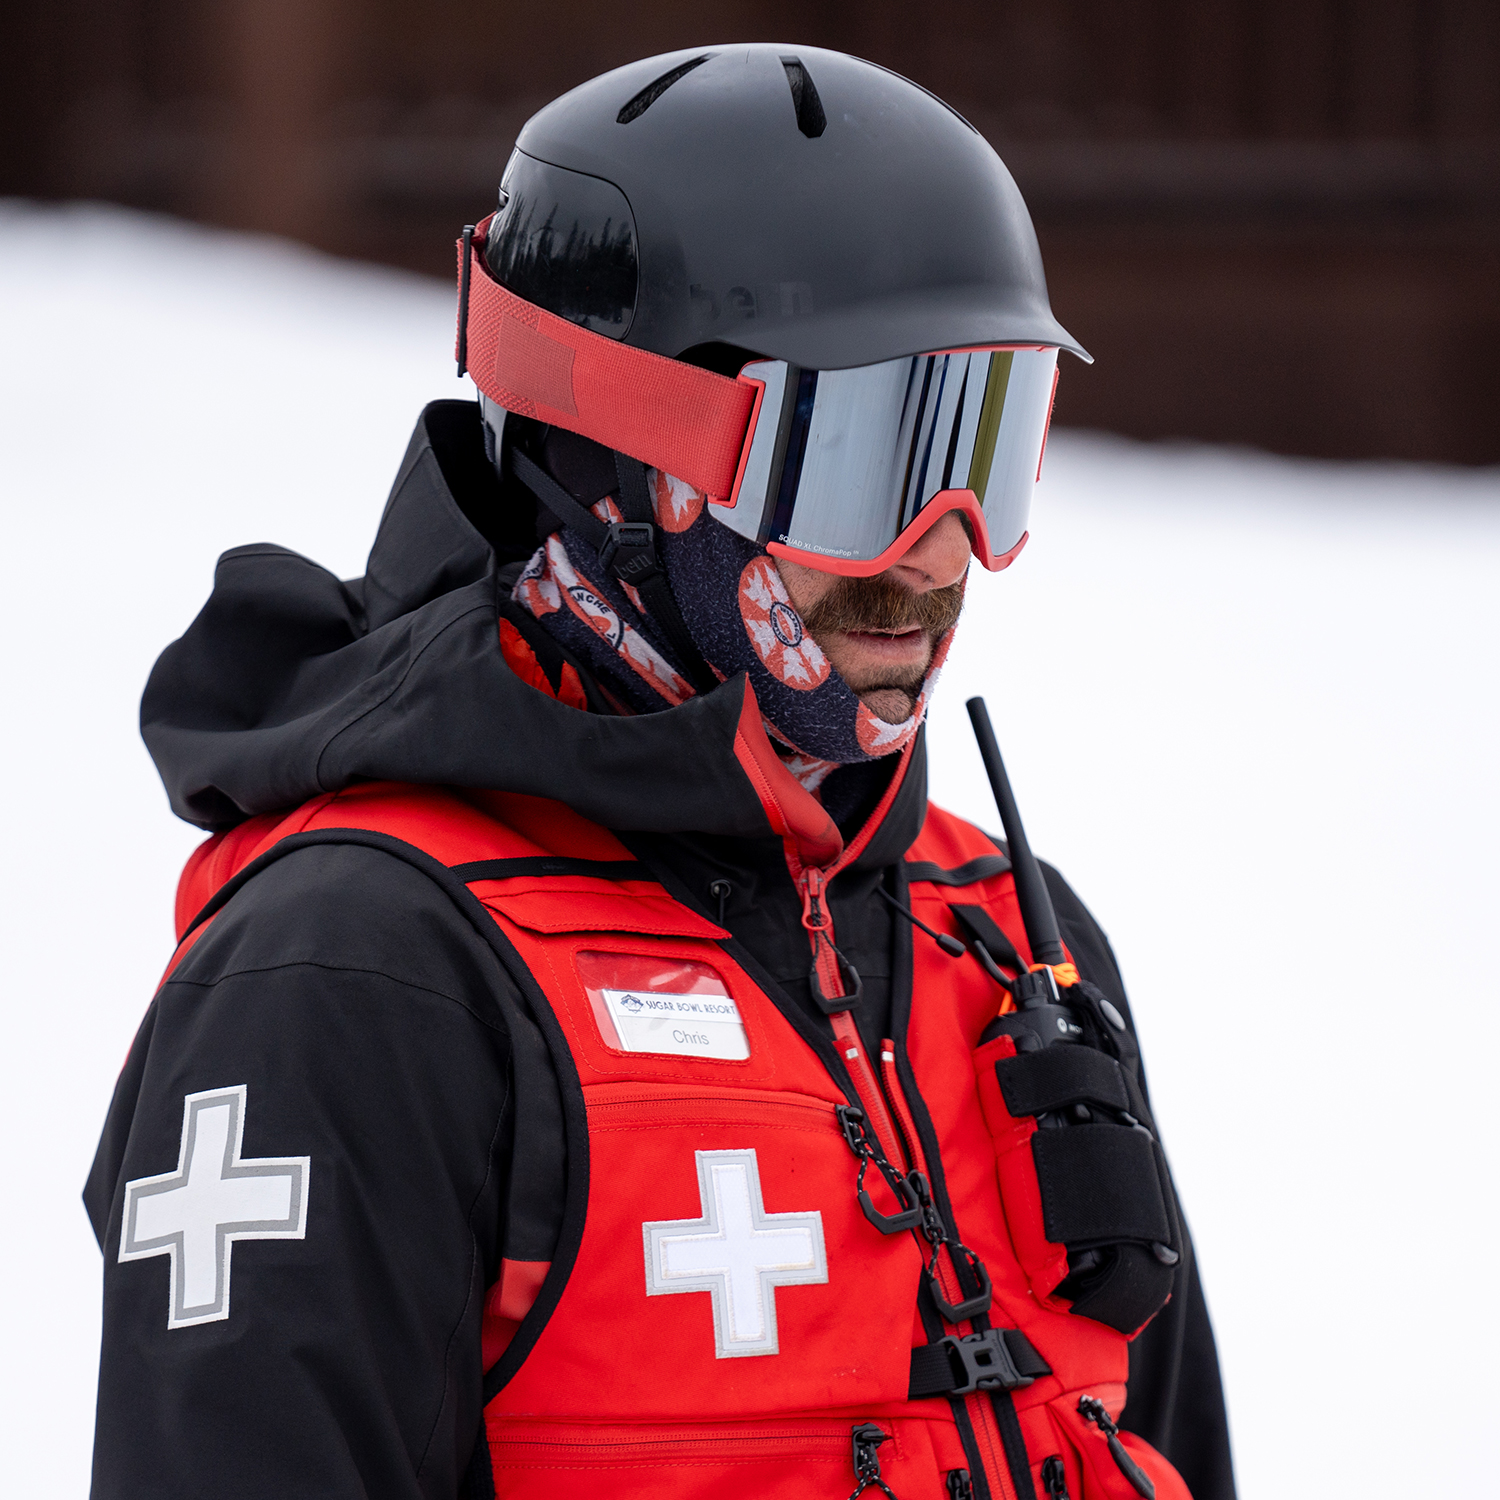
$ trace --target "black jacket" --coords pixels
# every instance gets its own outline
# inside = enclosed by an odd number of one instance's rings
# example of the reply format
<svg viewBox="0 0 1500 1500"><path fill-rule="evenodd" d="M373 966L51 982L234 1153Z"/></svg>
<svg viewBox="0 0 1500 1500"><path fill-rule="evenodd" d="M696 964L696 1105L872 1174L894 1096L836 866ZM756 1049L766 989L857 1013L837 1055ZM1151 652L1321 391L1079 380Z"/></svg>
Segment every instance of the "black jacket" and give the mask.
<svg viewBox="0 0 1500 1500"><path fill-rule="evenodd" d="M236 893L151 1004L117 1088L84 1198L105 1254L105 1308L94 1478L95 1496L454 1497L481 1421L481 1303L502 1259L549 1260L558 1235L565 1159L559 1093L547 1052L495 956L440 888L418 870L370 846L316 845L280 858ZM823 1025L809 992L800 907L777 840L732 760L740 695L720 692L652 716L581 715L518 681L499 656L495 614L506 611L556 681L564 654L505 598L504 578L535 546L535 515L500 489L484 459L473 405L446 401L425 411L392 492L364 579L346 584L286 550L258 545L224 554L205 610L156 665L143 700L142 728L179 815L215 830L366 778L506 789L559 798L616 832L683 901L727 923L747 957ZM242 1241L231 1254L232 1318L168 1330L166 1257L118 1262L124 1184L176 1167L186 1094L244 1084L243 1157L308 1157L316 1166L303 1241ZM1198 1500L1232 1500L1233 1484L1217 1360L1194 1257L1186 1255L1172 1302L1133 1346L1125 1421L1175 1462ZM873 1046L903 1007L892 909L872 895L919 831L926 803L921 750L879 833L829 890L841 947L865 980L857 1020ZM1064 881L1047 872L1065 937L1083 972L1130 1014L1107 940Z"/></svg>

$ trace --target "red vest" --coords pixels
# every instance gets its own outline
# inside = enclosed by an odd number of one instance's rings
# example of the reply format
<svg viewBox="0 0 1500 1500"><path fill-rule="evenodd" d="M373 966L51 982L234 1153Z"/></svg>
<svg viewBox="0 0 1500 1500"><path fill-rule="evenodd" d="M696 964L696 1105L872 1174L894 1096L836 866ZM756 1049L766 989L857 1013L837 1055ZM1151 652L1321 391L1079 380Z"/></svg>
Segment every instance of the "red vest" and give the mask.
<svg viewBox="0 0 1500 1500"><path fill-rule="evenodd" d="M580 861L630 861L629 850L561 804L515 795L375 784L316 799L288 818L260 817L204 845L191 859L179 895L179 927L239 870L289 836L353 828L400 840L446 867L524 858L532 864L466 883L554 1016L559 1069L586 1125L569 1145L570 1212L552 1263L506 1262L485 1306L485 1362L508 1377L485 1411L497 1495L531 1500L581 1493L656 1499L843 1500L856 1486L851 1434L874 1427L880 1478L900 1500L1057 1498L1139 1500L1101 1431L1079 1413L1080 1396L1096 1396L1117 1417L1126 1396L1127 1338L1049 1294L1067 1268L1063 1247L1046 1243L1028 1143L1036 1122L1010 1118L995 1084L993 1061L1013 1050L1009 1037L976 1046L1004 993L972 959L955 960L920 935L912 948L914 1004L903 1057L889 1042L870 1058L846 1012L832 1018L833 1048L792 1022L720 945L730 935L648 878L591 875ZM930 1242L915 1230L881 1233L856 1199L858 1162L838 1113L855 1102L893 1171L923 1170L950 1230L987 1267L993 1293L982 1313L942 1325L917 1300ZM1019 1329L1046 1370L1021 1386L911 1399L913 1348L986 1329ZM962 886L913 879L909 897L916 914L941 931L959 933L948 902L980 903L1026 955L1010 874ZM996 852L978 830L933 806L908 859L951 869ZM822 867L800 866L789 838L789 858L805 894L804 926L823 959L824 993L841 990L820 889L859 845ZM1128 1452L1154 1482L1157 1500L1189 1500L1176 1471L1142 1441L1124 1433ZM950 1306L974 1291L954 1268L963 1253L942 1249L934 1268ZM863 1181L875 1211L893 1216L901 1207L873 1164Z"/></svg>

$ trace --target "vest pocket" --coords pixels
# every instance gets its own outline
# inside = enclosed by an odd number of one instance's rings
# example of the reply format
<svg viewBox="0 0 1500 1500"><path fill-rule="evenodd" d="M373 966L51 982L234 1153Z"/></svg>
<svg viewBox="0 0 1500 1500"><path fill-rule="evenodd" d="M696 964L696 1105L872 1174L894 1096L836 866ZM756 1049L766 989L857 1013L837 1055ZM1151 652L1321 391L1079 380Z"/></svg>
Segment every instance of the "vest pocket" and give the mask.
<svg viewBox="0 0 1500 1500"><path fill-rule="evenodd" d="M1107 1432L1084 1415L1079 1403L1095 1400L1089 1391L1076 1391L1053 1399L1046 1407L1056 1438L1055 1451L1041 1459L1032 1470L1038 1496L1053 1500L1131 1500L1193 1500L1183 1480L1166 1458L1136 1434L1121 1431L1116 1434L1117 1453ZM1123 1399L1123 1389L1117 1386L1112 1389Z"/></svg>
<svg viewBox="0 0 1500 1500"><path fill-rule="evenodd" d="M495 1418L545 1413L629 1431L665 1423L687 1432L715 1422L731 1428L753 1414L888 1410L907 1399L916 1293L923 1261L911 1236L883 1238L865 1221L855 1194L857 1164L836 1121L834 1101L796 1093L631 1080L586 1088L590 1149L589 1199L586 1223L571 1274L535 1346L499 1397Z"/></svg>
<svg viewBox="0 0 1500 1500"><path fill-rule="evenodd" d="M1036 1120L1032 1115L1011 1116L1001 1093L995 1071L995 1062L1015 1055L1014 1041L1008 1036L1001 1036L981 1045L974 1053L976 1084L983 1114L994 1144L1002 1208L1016 1256L1037 1298L1047 1299L1069 1271L1066 1246L1047 1239L1041 1191L1032 1149L1032 1138L1039 1132Z"/></svg>
<svg viewBox="0 0 1500 1500"><path fill-rule="evenodd" d="M1014 1248L1035 1294L1131 1336L1155 1315L1170 1294L1182 1244L1170 1179L1143 1100L1125 1069L1113 1058L1082 1043L1063 1043L1017 1055L1013 1039L1006 1034L984 1044L974 1053L977 1091L995 1146L1001 1199Z"/></svg>
<svg viewBox="0 0 1500 1500"><path fill-rule="evenodd" d="M873 1424L887 1435L877 1448L881 1476L901 1500L925 1500L944 1491L924 1421L850 1418L813 1418L705 1425L613 1425L490 1419L487 1433L497 1492L508 1500L552 1500L571 1493L607 1495L612 1500L753 1500L844 1500L856 1486L853 1433ZM642 1379L671 1379L670 1372L651 1370Z"/></svg>

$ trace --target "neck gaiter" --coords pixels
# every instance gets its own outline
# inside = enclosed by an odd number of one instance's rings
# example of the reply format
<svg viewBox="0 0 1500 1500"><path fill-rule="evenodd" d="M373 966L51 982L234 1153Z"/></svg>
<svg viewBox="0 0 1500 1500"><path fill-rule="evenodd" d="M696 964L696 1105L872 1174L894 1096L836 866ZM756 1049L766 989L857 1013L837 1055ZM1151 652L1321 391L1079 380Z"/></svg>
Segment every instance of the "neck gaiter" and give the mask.
<svg viewBox="0 0 1500 1500"><path fill-rule="evenodd" d="M836 768L883 759L902 750L918 732L952 637L951 627L940 639L910 716L896 725L877 718L831 666L792 605L773 558L710 516L704 494L670 475L646 471L658 527L658 547L670 586L691 635L707 662L723 680L743 671L749 675L767 730L791 772L813 793ZM678 705L694 692L635 590L606 573L592 547L565 526L536 552L514 587L513 598L532 613L555 638L585 660L621 705L639 713ZM592 510L607 522L622 519L612 495L595 502Z"/></svg>

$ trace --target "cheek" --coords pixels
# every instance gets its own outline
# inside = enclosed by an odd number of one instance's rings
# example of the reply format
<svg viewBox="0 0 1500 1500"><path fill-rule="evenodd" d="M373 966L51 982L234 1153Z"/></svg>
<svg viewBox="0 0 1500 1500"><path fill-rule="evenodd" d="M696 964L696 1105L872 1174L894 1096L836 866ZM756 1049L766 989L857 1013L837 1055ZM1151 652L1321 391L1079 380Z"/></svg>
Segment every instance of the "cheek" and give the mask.
<svg viewBox="0 0 1500 1500"><path fill-rule="evenodd" d="M837 577L784 558L773 558L793 608L801 615L806 615L838 581Z"/></svg>

